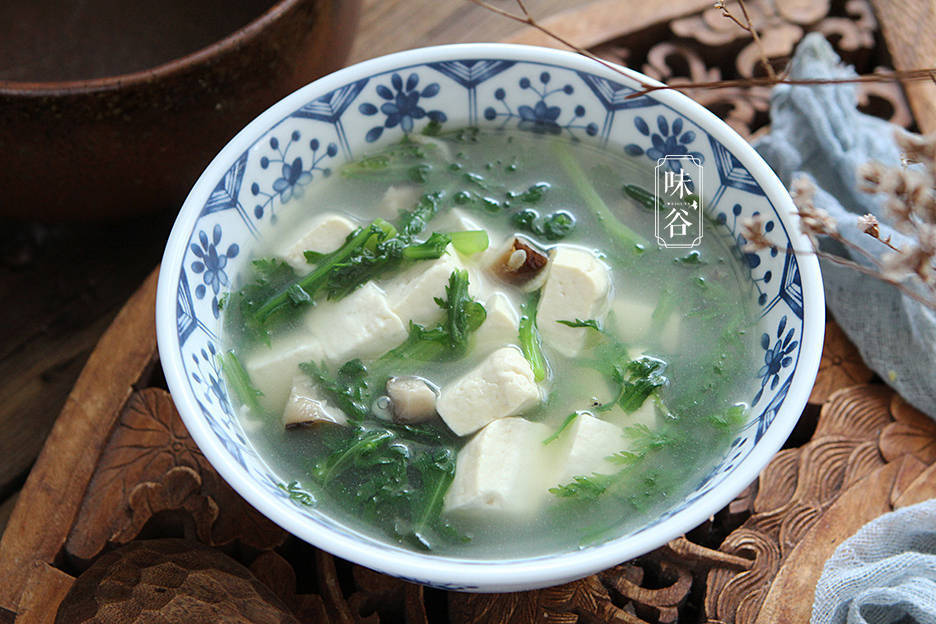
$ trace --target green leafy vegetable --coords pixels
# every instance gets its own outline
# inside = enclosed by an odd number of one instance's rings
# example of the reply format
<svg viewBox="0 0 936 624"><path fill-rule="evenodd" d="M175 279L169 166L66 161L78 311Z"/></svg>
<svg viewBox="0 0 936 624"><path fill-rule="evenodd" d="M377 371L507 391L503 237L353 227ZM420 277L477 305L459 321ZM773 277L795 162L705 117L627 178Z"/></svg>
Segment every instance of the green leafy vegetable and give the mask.
<svg viewBox="0 0 936 624"><path fill-rule="evenodd" d="M446 319L444 325L447 335L447 345L450 358L456 359L464 355L467 350L469 334L477 329L486 320L486 312L483 306L472 298L468 291L469 279L467 270L455 270L450 274L449 283L445 288L446 300L434 299L439 306L447 311Z"/></svg>
<svg viewBox="0 0 936 624"><path fill-rule="evenodd" d="M609 233L615 241L626 249L632 250L636 247L648 245L647 241L620 221L611 211L595 189L577 161L563 143L557 141L553 143L554 151L561 167L569 177L585 204L595 215L601 224Z"/></svg>
<svg viewBox="0 0 936 624"><path fill-rule="evenodd" d="M286 493L291 500L305 506L314 506L317 502L313 494L302 488L298 482L294 480L286 484L278 482L277 487Z"/></svg>
<svg viewBox="0 0 936 624"><path fill-rule="evenodd" d="M259 413L261 409L258 400L264 394L253 386L247 372L234 352L229 351L217 356L222 372L230 387L241 404L246 406L255 413Z"/></svg>
<svg viewBox="0 0 936 624"><path fill-rule="evenodd" d="M508 193L508 199L516 198L525 203L538 203L543 200L548 191L551 189L551 184L544 182L540 182L532 185L524 191L520 193Z"/></svg>
<svg viewBox="0 0 936 624"><path fill-rule="evenodd" d="M616 383L620 384L620 392L616 402L627 412L636 411L651 394L666 384L668 380L663 374L666 368L666 363L662 360L647 356L630 361L625 367L615 366L613 378Z"/></svg>
<svg viewBox="0 0 936 624"><path fill-rule="evenodd" d="M464 255L472 255L486 250L489 245L489 240L487 231L483 230L472 230L470 231L463 231L453 232L450 234L453 247L460 253Z"/></svg>
<svg viewBox="0 0 936 624"><path fill-rule="evenodd" d="M563 210L559 210L541 218L536 210L528 208L511 215L510 222L514 227L545 238L550 241L560 240L573 232L576 222L572 214Z"/></svg>
<svg viewBox="0 0 936 624"><path fill-rule="evenodd" d="M546 445L558 439L563 432L574 422L579 415L579 412L573 412L566 417L560 425L558 429L545 439L543 440L543 444Z"/></svg>
<svg viewBox="0 0 936 624"><path fill-rule="evenodd" d="M650 211L654 211L656 208L656 199L654 194L636 185L630 184L623 185L623 190L626 195L633 199L642 207Z"/></svg>
<svg viewBox="0 0 936 624"><path fill-rule="evenodd" d="M569 327L578 328L590 328L601 333L603 331L599 325L597 320L593 319L584 320L577 318L573 321L567 320L557 320L556 322Z"/></svg>
<svg viewBox="0 0 936 624"><path fill-rule="evenodd" d="M427 180L432 165L444 163L444 155L439 145L429 141L420 143L406 136L402 141L381 151L380 153L367 156L356 161L348 163L340 168L341 175L347 178L363 180L371 180L389 183L404 181L424 182L420 178L424 175Z"/></svg>
<svg viewBox="0 0 936 624"><path fill-rule="evenodd" d="M548 363L542 351L541 340L536 324L536 315L539 297L539 293L535 292L528 301L521 306L521 317L519 323L519 340L522 352L530 364L534 374L535 381L539 382L546 378L548 371Z"/></svg>
<svg viewBox="0 0 936 624"><path fill-rule="evenodd" d="M714 426L722 430L733 431L738 429L745 423L747 415L747 407L743 404L735 404L720 412L716 412L709 415L709 422Z"/></svg>
<svg viewBox="0 0 936 624"><path fill-rule="evenodd" d="M370 412L370 399L367 370L360 359L352 359L339 368L334 378L328 375L325 368L313 362L299 363L300 369L314 379L322 390L327 394L329 399L350 418L359 421L364 420Z"/></svg>
<svg viewBox="0 0 936 624"><path fill-rule="evenodd" d="M674 258L674 262L685 265L701 265L705 263L699 250L692 250L685 255Z"/></svg>
<svg viewBox="0 0 936 624"><path fill-rule="evenodd" d="M575 476L569 483L554 487L549 489L549 492L560 498L575 498L585 500L596 500L603 494L614 481L614 475L607 475L598 473L594 473L589 476Z"/></svg>
<svg viewBox="0 0 936 624"><path fill-rule="evenodd" d="M306 258L317 263L310 273L299 277L286 263L279 260L262 260L254 262L254 281L243 287L233 297L239 304L240 320L246 334L253 334L267 342L270 327L297 314L299 309L314 303L320 291L324 291L329 299L341 299L363 284L398 268L404 260L421 260L441 257L450 241L448 235L436 233L423 242L414 242L414 237L421 233L428 222L438 213L444 192L425 193L413 210L401 212L397 227L382 219L377 219L367 226L351 232L338 250L328 254L306 254Z"/></svg>
<svg viewBox="0 0 936 624"><path fill-rule="evenodd" d="M454 534L454 529L440 518L445 494L454 478L456 454L452 448L443 447L429 450L418 455L412 463L418 473L421 482L414 495L411 508L412 534L419 544L428 550L432 549L433 543L432 530L450 535Z"/></svg>
<svg viewBox="0 0 936 624"><path fill-rule="evenodd" d="M448 234L437 232L433 232L425 242L408 246L403 249L402 257L409 260L438 259L445 253L447 245L452 242L452 236Z"/></svg>

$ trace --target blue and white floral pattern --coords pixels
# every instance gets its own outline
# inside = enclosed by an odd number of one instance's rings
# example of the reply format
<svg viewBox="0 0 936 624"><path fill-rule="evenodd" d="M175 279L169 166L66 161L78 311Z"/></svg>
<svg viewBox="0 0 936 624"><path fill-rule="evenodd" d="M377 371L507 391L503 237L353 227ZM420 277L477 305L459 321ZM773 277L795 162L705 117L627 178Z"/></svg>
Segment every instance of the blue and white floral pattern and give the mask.
<svg viewBox="0 0 936 624"><path fill-rule="evenodd" d="M447 121L447 115L440 110L426 110L420 105L420 101L435 97L440 91L439 82L433 82L420 89L418 88L420 80L419 75L414 72L409 74L405 83L399 73L392 73L390 82L392 89L383 84L377 84L376 94L385 101L379 107L369 102L360 103L359 110L363 115L372 116L382 113L385 117L383 125L372 127L365 136L366 142L374 142L380 138L385 129L399 127L407 134L413 131L416 122L425 118L440 123Z"/></svg>
<svg viewBox="0 0 936 624"><path fill-rule="evenodd" d="M757 375L761 380L761 387L751 403L756 406L768 385L770 391L775 390L779 384L781 375L793 362L793 353L799 345L798 341L794 339L796 332L796 328L790 328L784 336L788 317L784 315L777 326L775 339L772 344L770 334L763 333L759 344L764 351L764 365L758 370Z"/></svg>
<svg viewBox="0 0 936 624"><path fill-rule="evenodd" d="M231 243L224 252L219 253L218 248L222 238L222 227L216 223L212 229L212 236L210 240L204 231L199 231L198 238L198 243L192 243L190 249L195 258L190 264L191 272L202 275L203 283L198 285L195 289L195 297L202 300L210 290L212 294L211 303L212 315L217 319L219 314L218 296L221 288L230 286L230 280L225 270L228 260L236 257L239 252L239 244Z"/></svg>
<svg viewBox="0 0 936 624"><path fill-rule="evenodd" d="M292 130L284 147L276 136L269 137L268 143L271 154L262 156L259 161L260 168L265 170L271 167L279 167L279 175L272 183L271 192L262 190L261 185L255 180L251 185L251 194L263 202L255 204L254 215L257 219L262 219L267 209L273 206L276 199L282 206L292 199L302 197L306 187L315 179L316 174L326 177L331 176L331 168L321 165L327 159L334 159L338 152L337 143L329 143L323 151L320 142L316 137L308 142L309 153L306 157L307 168L301 156L289 157L290 149L300 142L302 135L299 130Z"/></svg>
<svg viewBox="0 0 936 624"><path fill-rule="evenodd" d="M340 534L346 530L313 511L294 507L277 487L280 480L251 447L233 411L218 369L219 296L249 259L247 250L263 237L277 210L294 201L352 155L352 148L393 142L433 121L456 127L472 123L495 128L509 124L534 133L561 134L595 142L642 159L654 160L665 155L693 155L704 163L704 187L713 195L706 208L743 245L738 226L741 219L761 212L769 217L766 228L780 240L789 237L775 207L742 163L701 126L652 96L628 97L636 90L625 82L549 64L520 60L501 61L469 58L402 67L356 79L307 101L274 124L245 151L234 158L224 174L204 185L212 191L205 195L193 225L184 235L186 252L175 275L167 275L177 296L175 326L180 360L188 384L185 391L198 406L214 440L203 441L230 455L243 472L276 503ZM767 250L742 254L757 289L761 311L763 366L756 372L760 387L748 403L755 407L751 421L720 464L702 480L693 495L668 511L658 521L677 515L723 481L734 468L751 456L785 400L799 359L804 335L803 298L798 259L791 251Z"/></svg>
<svg viewBox="0 0 936 624"><path fill-rule="evenodd" d="M585 123L580 122L586 115L586 108L580 104L569 104L571 114L567 113L565 123L561 123L562 107L547 101L553 96L560 94L571 97L575 92L573 85L569 83L553 88L548 88L552 78L550 72L544 71L538 75L538 86L526 76L520 78L517 84L521 90L529 90L536 95L537 99L533 105L525 104L517 105L515 109L509 105L507 90L502 87L494 90L494 97L499 104L499 110L492 105L484 109L484 118L488 121L502 119L501 128L510 121L516 119L518 128L540 134L561 134L564 129L574 137L574 129L583 129L588 136L595 136L599 130L595 122Z"/></svg>
<svg viewBox="0 0 936 624"><path fill-rule="evenodd" d="M626 153L633 156L645 155L654 162L665 156L678 156L687 155L692 156L704 163L705 156L701 152L690 150L690 145L696 140L696 132L686 126L683 118L678 116L673 118L671 123L662 113L656 116L656 131L652 131L644 117L640 115L634 116L634 125L640 134L650 138L651 145L646 149L635 143L628 143L624 148ZM668 160L667 165L676 172L682 168L679 160Z"/></svg>

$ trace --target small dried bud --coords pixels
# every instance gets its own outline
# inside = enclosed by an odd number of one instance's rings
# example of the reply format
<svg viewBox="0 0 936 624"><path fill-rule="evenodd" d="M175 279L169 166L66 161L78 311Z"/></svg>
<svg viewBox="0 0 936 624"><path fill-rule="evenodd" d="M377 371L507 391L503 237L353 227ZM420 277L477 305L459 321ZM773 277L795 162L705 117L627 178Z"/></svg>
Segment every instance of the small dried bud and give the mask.
<svg viewBox="0 0 936 624"><path fill-rule="evenodd" d="M928 169L932 169L934 162L936 162L936 135L932 135L924 136L907 132L903 130L897 130L895 133L895 141L903 153L902 157L909 163L923 163Z"/></svg>
<svg viewBox="0 0 936 624"><path fill-rule="evenodd" d="M859 217L858 218L857 222L859 229L865 233L875 238L879 238L880 233L878 220L875 216L869 213Z"/></svg>
<svg viewBox="0 0 936 624"><path fill-rule="evenodd" d="M910 244L895 252L887 254L882 257L882 276L886 279L896 282L900 282L914 275L918 277L923 283L931 286L936 283L936 271L933 266L934 255L931 250L927 250L918 245Z"/></svg>
<svg viewBox="0 0 936 624"><path fill-rule="evenodd" d="M886 167L880 163L876 162L868 162L860 165L857 169L857 173L859 180L859 187L863 192L870 193L876 193L883 177L886 171Z"/></svg>
<svg viewBox="0 0 936 624"><path fill-rule="evenodd" d="M797 178L791 186L791 193L800 218L801 231L809 238L813 245L817 247L817 236L822 235L835 236L838 231L837 224L827 211L815 207L813 200L815 192L815 187L812 182L804 178Z"/></svg>
<svg viewBox="0 0 936 624"><path fill-rule="evenodd" d="M765 233L764 228L766 220L763 214L757 214L750 217L746 217L740 221L740 226L741 234L746 241L742 248L742 252L751 253L764 249L773 247L773 243L768 240Z"/></svg>

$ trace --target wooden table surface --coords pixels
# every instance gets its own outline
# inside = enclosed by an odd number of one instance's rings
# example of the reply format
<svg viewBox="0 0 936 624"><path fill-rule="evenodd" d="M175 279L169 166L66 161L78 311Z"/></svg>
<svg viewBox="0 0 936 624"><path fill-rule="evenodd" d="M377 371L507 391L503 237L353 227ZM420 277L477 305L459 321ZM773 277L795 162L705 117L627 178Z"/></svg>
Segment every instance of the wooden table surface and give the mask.
<svg viewBox="0 0 936 624"><path fill-rule="evenodd" d="M105 223L61 224L39 224L0 219L0 323L0 533L4 527L14 499L91 350L120 307L158 262L178 206L167 205L163 214ZM408 48L434 44L500 40L519 30L518 24L477 7L466 0L365 0L360 26L349 63ZM585 4L587 0L529 0L528 6L539 19ZM500 0L497 4L509 8L513 3Z"/></svg>

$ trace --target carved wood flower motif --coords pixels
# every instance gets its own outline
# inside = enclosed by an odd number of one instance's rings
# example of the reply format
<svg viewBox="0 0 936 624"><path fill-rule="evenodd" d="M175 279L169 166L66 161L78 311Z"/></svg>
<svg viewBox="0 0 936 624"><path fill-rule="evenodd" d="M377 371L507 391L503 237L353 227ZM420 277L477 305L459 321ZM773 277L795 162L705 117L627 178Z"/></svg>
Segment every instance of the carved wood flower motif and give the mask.
<svg viewBox="0 0 936 624"><path fill-rule="evenodd" d="M150 519L162 512L178 512L182 514L185 533L211 545L221 545L237 540L262 550L283 543L285 533L243 501L217 474L189 436L177 413L168 392L157 388L146 388L130 397L102 452L66 546L71 556L88 560L94 557L108 544L122 544L134 539Z"/></svg>
<svg viewBox="0 0 936 624"><path fill-rule="evenodd" d="M825 337L818 375L809 399L809 403L818 404L825 403L829 397L835 390L854 385L864 384L873 377L873 372L864 364L857 349L851 342L840 327L833 321L828 321L825 327Z"/></svg>
<svg viewBox="0 0 936 624"><path fill-rule="evenodd" d="M888 462L895 458L908 453L927 465L936 463L936 422L909 404L899 396L895 394L890 405L890 411L895 421L885 426L880 436L879 445L882 454Z"/></svg>

